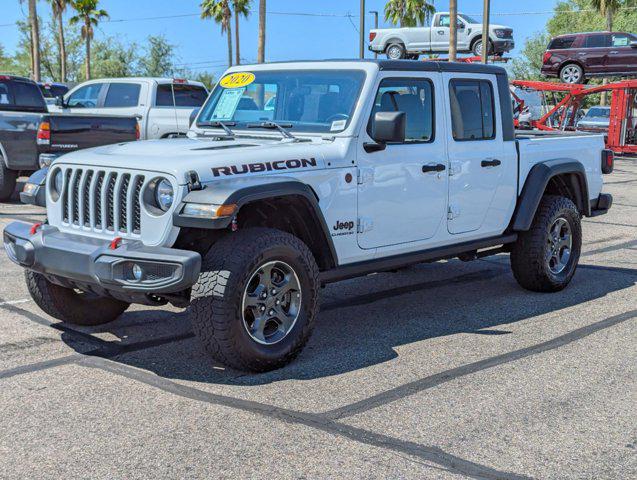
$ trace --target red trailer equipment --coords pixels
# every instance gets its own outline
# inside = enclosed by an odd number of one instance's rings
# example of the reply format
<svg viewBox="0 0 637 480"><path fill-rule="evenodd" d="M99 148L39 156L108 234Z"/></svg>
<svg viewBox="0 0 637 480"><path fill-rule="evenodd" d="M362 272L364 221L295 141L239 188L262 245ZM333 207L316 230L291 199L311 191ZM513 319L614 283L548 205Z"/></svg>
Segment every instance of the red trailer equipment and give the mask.
<svg viewBox="0 0 637 480"><path fill-rule="evenodd" d="M552 107L539 120L532 120L531 127L543 130L575 130L576 126L577 114L585 96L606 91L611 93L611 108L609 129L606 139L606 147L617 154L637 154L637 80L627 80L608 84L589 87L583 85L534 81L513 80L512 85L523 89L541 92L546 100L549 93L553 96ZM556 94L564 94L563 98L558 100Z"/></svg>

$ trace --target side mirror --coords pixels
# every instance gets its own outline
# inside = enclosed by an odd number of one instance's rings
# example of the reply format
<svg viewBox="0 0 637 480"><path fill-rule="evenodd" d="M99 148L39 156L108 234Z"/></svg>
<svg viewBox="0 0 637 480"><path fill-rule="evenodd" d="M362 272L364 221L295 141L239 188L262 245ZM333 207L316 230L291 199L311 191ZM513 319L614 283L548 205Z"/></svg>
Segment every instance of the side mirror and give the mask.
<svg viewBox="0 0 637 480"><path fill-rule="evenodd" d="M66 108L67 106L64 101L64 97L61 95L60 95L55 98L55 105L61 108Z"/></svg>
<svg viewBox="0 0 637 480"><path fill-rule="evenodd" d="M406 116L405 112L399 111L397 112L377 112L372 121L372 132L371 136L377 143L365 143L364 147L367 152L371 153L385 149L387 143L401 143L405 141L406 121Z"/></svg>
<svg viewBox="0 0 637 480"><path fill-rule="evenodd" d="M199 106L198 108L193 109L189 117L189 127L191 127L195 120L200 110Z"/></svg>
<svg viewBox="0 0 637 480"><path fill-rule="evenodd" d="M637 41L634 40L630 42L630 47L633 48L637 48Z"/></svg>

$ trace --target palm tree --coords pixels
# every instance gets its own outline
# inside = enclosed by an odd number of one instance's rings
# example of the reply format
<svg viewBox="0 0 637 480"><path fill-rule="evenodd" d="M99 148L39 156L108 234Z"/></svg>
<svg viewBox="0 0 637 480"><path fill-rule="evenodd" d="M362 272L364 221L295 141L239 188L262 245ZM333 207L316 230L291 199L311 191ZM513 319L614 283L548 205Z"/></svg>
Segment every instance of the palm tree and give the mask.
<svg viewBox="0 0 637 480"><path fill-rule="evenodd" d="M36 81L40 81L41 77L40 45L40 40L36 0L29 0L28 3L30 28L31 46L31 58L33 78Z"/></svg>
<svg viewBox="0 0 637 480"><path fill-rule="evenodd" d="M409 27L422 26L425 22L427 16L435 12L435 7L425 0L388 0L384 8L385 20L390 22L395 25L399 24L402 27Z"/></svg>
<svg viewBox="0 0 637 480"><path fill-rule="evenodd" d="M102 18L106 18L109 16L106 11L98 8L99 0L71 0L72 7L76 10L77 14L70 19L70 23L74 25L82 22L81 34L86 43L85 74L87 80L91 78L90 60L91 52L90 47L94 32L94 28Z"/></svg>
<svg viewBox="0 0 637 480"><path fill-rule="evenodd" d="M613 17L615 12L622 7L626 0L591 0L592 5L600 14L606 18L606 30L612 33L613 27ZM600 103L602 105L607 105L607 92L603 91L601 94ZM603 80L603 84L607 84L609 80L605 77Z"/></svg>
<svg viewBox="0 0 637 480"><path fill-rule="evenodd" d="M67 82L67 58L64 34L63 18L63 14L67 6L68 0L49 0L51 4L53 14L56 19L58 31L58 39L60 63L60 78L62 82Z"/></svg>
<svg viewBox="0 0 637 480"><path fill-rule="evenodd" d="M200 4L201 10L201 19L212 19L221 26L221 33L227 33L228 55L228 67L232 66L233 62L232 57L232 41L231 24L230 22L232 14L229 4L230 0L205 0Z"/></svg>
<svg viewBox="0 0 637 480"><path fill-rule="evenodd" d="M450 21L449 28L450 26L449 39L449 62L456 62L457 52L457 0L450 0L449 10L450 14Z"/></svg>
<svg viewBox="0 0 637 480"><path fill-rule="evenodd" d="M258 63L264 63L265 59L265 50L266 28L266 0L259 0L259 17L258 50L258 54L257 59Z"/></svg>
<svg viewBox="0 0 637 480"><path fill-rule="evenodd" d="M251 6L252 0L233 0L233 6L235 22L235 62L238 66L241 63L240 50L239 18L241 14L244 18L248 18L251 12Z"/></svg>

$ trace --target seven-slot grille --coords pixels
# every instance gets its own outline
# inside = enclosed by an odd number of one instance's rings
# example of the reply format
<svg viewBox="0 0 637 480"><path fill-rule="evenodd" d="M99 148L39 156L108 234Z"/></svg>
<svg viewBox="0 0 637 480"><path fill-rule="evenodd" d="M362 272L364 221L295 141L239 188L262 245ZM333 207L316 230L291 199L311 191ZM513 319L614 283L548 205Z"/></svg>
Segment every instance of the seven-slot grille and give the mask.
<svg viewBox="0 0 637 480"><path fill-rule="evenodd" d="M135 173L120 173L115 171L84 168L67 168L63 174L65 180L60 200L62 205L62 222L69 225L122 236L139 236L141 232L141 194L145 179L144 175Z"/></svg>

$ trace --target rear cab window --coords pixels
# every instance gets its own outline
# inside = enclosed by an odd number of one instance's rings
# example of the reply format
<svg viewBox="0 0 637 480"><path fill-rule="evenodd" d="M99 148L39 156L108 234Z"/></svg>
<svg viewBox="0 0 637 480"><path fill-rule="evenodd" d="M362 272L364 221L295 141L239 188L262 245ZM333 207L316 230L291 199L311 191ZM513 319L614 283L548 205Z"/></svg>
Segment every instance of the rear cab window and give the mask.
<svg viewBox="0 0 637 480"><path fill-rule="evenodd" d="M207 92L205 88L199 85L177 84L159 84L157 88L155 103L156 106L179 107L200 107L204 104L207 97ZM174 95L174 103L173 100L173 93Z"/></svg>
<svg viewBox="0 0 637 480"><path fill-rule="evenodd" d="M494 139L496 131L495 124L495 110L493 88L492 82L487 80L459 79L451 79L449 85L450 102L452 125L452 136L455 141L466 141L489 140Z"/></svg>
<svg viewBox="0 0 637 480"><path fill-rule="evenodd" d="M121 108L134 107L138 106L141 87L141 84L129 83L110 83L105 97L104 104L104 108Z"/></svg>
<svg viewBox="0 0 637 480"><path fill-rule="evenodd" d="M47 111L46 103L39 88L35 83L9 77L0 77L0 110L11 111L22 111L43 112Z"/></svg>

